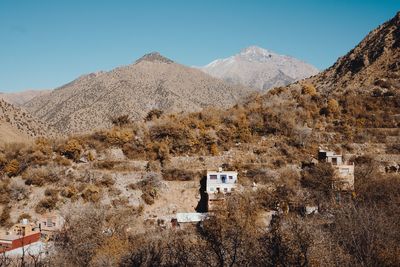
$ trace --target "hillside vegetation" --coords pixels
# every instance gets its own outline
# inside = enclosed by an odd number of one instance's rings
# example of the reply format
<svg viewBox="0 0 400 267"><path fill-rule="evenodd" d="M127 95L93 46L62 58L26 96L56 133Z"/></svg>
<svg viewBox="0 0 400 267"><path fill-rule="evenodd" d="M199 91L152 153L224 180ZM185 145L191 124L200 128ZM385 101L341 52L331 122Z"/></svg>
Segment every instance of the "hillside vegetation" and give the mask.
<svg viewBox="0 0 400 267"><path fill-rule="evenodd" d="M0 181L1 226L8 226L26 213L32 216L56 210L64 216L66 223L54 241L55 253L43 260L43 264L54 266L371 266L400 266L400 135L399 124L400 104L399 69L395 67L400 51L397 45L400 14L394 18L375 30L351 52L326 71L312 78L284 87L276 88L263 95L254 94L231 108L208 107L191 113L166 113L159 109L151 109L138 120L129 113L115 115L106 122L113 127L82 134L75 134L63 139L38 138L33 145L9 145L0 150ZM181 229L166 229L165 225L174 213L200 211L201 184L206 170L220 168L239 171L239 190L227 198L223 206L198 225ZM337 191L332 186L335 176L332 165L314 162L320 146L344 155L346 160L355 164L355 191ZM352 60L358 57L370 59L354 71ZM307 207L318 207L318 213L307 214ZM270 220L265 219L271 212L277 214Z"/></svg>

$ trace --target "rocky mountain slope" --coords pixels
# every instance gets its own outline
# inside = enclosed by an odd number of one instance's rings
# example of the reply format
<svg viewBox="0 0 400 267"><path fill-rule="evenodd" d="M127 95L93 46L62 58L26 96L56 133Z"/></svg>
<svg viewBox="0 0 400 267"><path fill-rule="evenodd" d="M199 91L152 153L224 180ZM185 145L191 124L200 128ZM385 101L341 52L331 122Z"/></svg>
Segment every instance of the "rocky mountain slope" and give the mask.
<svg viewBox="0 0 400 267"><path fill-rule="evenodd" d="M361 88L363 92L367 89L373 89L378 87L388 89L394 89L398 90L400 86L400 11L396 16L372 31L353 49L344 56L340 58L334 65L313 79L312 80L323 90L331 91L337 88L349 88L354 89Z"/></svg>
<svg viewBox="0 0 400 267"><path fill-rule="evenodd" d="M221 107L227 107L234 104L239 99L249 94L252 90L246 87L229 85L218 79L209 76L198 70L181 65L156 53L151 53L138 60L133 64L115 69L111 71L95 73L84 76L55 90L49 94L33 100L25 104L25 107L38 117L46 121L61 131L70 133L75 132L82 132L107 127L111 124L110 119L117 116L127 114L133 119L142 119L151 109L159 109L167 112L196 111L210 105Z"/></svg>
<svg viewBox="0 0 400 267"><path fill-rule="evenodd" d="M36 119L24 110L14 106L0 99L0 144L15 142L23 142L31 140L35 137L43 136L48 137L53 137L56 135L56 131L44 123Z"/></svg>
<svg viewBox="0 0 400 267"><path fill-rule="evenodd" d="M51 90L28 90L26 91L14 93L0 93L0 98L9 103L17 106L21 106L25 104L27 102L38 96L41 96L47 94L51 92Z"/></svg>
<svg viewBox="0 0 400 267"><path fill-rule="evenodd" d="M348 149L355 145L363 144L365 149L374 145L379 145L387 148L374 152L374 155L395 166L400 166L398 145L399 141L400 113L400 11L391 19L370 32L358 45L344 56L338 59L335 64L326 70L315 76L285 87L277 88L248 103L250 107L261 102L271 110L275 112L280 124L287 125L293 124L299 127L307 126L312 128L315 133L321 131L321 135L326 135L326 139L319 137L320 142L327 142L341 144L346 143L351 144Z"/></svg>
<svg viewBox="0 0 400 267"><path fill-rule="evenodd" d="M261 90L264 90L279 86L283 86L298 80L309 77L318 73L318 69L308 64L290 56L280 55L256 46L252 46L242 50L239 54L223 59L218 59L199 69L215 77L223 79L232 84L241 84Z"/></svg>

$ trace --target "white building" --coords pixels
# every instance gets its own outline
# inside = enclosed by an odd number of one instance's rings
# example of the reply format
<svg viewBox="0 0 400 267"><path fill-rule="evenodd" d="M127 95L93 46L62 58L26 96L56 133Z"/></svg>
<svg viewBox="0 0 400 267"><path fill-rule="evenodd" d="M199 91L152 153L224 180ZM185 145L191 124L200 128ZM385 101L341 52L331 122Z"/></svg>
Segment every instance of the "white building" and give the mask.
<svg viewBox="0 0 400 267"><path fill-rule="evenodd" d="M343 163L343 159L342 155L338 154L334 154L336 153L331 151L326 151L321 149L319 151L318 157L320 161L324 161L332 164L333 165L342 165Z"/></svg>
<svg viewBox="0 0 400 267"><path fill-rule="evenodd" d="M354 167L355 169L354 163L349 163L344 161L342 155L336 154L331 151L327 151L320 149L318 155L319 161L331 163L335 171L337 178L334 182L333 187L338 190L349 191L354 190Z"/></svg>
<svg viewBox="0 0 400 267"><path fill-rule="evenodd" d="M234 191L236 187L237 183L237 177L238 173L234 171L225 171L219 170L221 171L208 171L207 174L207 178L206 191L208 194L219 193L230 193Z"/></svg>

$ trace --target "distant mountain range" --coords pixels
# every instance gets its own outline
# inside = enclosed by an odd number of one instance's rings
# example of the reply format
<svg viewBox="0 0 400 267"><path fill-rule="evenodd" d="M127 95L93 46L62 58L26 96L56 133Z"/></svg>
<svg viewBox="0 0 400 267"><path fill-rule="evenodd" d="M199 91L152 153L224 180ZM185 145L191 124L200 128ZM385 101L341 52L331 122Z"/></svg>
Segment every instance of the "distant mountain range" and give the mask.
<svg viewBox="0 0 400 267"><path fill-rule="evenodd" d="M0 94L1 98L17 105L22 105L28 112L17 108L1 100L0 119L4 129L10 132L20 132L25 136L37 136L53 132L52 127L63 133L74 133L91 131L111 126L111 119L121 115L127 115L136 120L143 119L150 110L159 109L168 112L185 112L198 111L207 106L212 106L225 108L233 105L255 91L266 90L272 87L281 86L311 76L303 82L313 84L325 96L337 95L349 90L369 95L377 88L384 94L392 94L400 88L400 30L400 17L398 13L394 18L375 29L358 45L346 55L342 57L331 67L319 74L316 68L292 57L280 55L258 47L252 46L229 58L216 60L206 66L199 69L183 66L157 53L147 54L130 65L119 67L108 72L99 72L82 76L71 82L52 91L9 94ZM40 121L50 124L49 127Z"/></svg>
<svg viewBox="0 0 400 267"><path fill-rule="evenodd" d="M51 92L51 90L27 90L25 91L13 93L0 93L0 98L9 103L17 106L21 106L35 97L47 94Z"/></svg>
<svg viewBox="0 0 400 267"><path fill-rule="evenodd" d="M311 65L292 57L278 54L256 46L252 46L242 50L239 54L227 58L215 60L204 67L199 67L199 69L212 76L223 79L229 83L234 84L240 84L260 90L266 90L274 87L287 85L298 80L312 76L318 73L318 69Z"/></svg>
<svg viewBox="0 0 400 267"><path fill-rule="evenodd" d="M228 107L234 104L240 99L250 94L253 90L244 86L228 84L221 80L212 77L199 70L178 64L169 59L162 56L158 53L150 53L137 60L134 64L117 68L108 72L93 73L79 78L54 90L50 93L33 99L23 106L33 114L64 133L85 132L110 126L112 118L121 115L128 115L133 119L143 119L151 109L159 109L167 112L198 111L207 106Z"/></svg>

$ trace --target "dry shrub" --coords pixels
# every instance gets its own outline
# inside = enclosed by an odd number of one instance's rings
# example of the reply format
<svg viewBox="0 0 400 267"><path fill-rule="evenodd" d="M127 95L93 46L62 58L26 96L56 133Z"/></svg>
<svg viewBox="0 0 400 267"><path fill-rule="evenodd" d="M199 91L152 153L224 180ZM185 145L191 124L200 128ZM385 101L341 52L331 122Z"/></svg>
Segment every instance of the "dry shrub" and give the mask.
<svg viewBox="0 0 400 267"><path fill-rule="evenodd" d="M132 122L130 118L129 119L129 115L123 115L116 117L111 120L112 122L115 126L119 126L119 127L128 125Z"/></svg>
<svg viewBox="0 0 400 267"><path fill-rule="evenodd" d="M98 187L92 184L89 185L82 191L81 196L85 201L89 202L98 203L101 198L101 189Z"/></svg>
<svg viewBox="0 0 400 267"><path fill-rule="evenodd" d="M154 109L150 111L149 111L145 118L145 121L152 121L152 120L160 118L163 113L163 111L158 109Z"/></svg>
<svg viewBox="0 0 400 267"><path fill-rule="evenodd" d="M7 163L7 159L5 155L1 153L0 156L0 170L2 170L5 166Z"/></svg>
<svg viewBox="0 0 400 267"><path fill-rule="evenodd" d="M74 185L70 185L68 186L61 191L61 196L68 198L73 198L78 195L78 190Z"/></svg>
<svg viewBox="0 0 400 267"><path fill-rule="evenodd" d="M57 198L58 196L59 191L57 189L53 188L46 188L44 193L45 195L45 196L53 198Z"/></svg>
<svg viewBox="0 0 400 267"><path fill-rule="evenodd" d="M26 186L23 182L24 181L17 180L19 181L13 180L9 183L9 196L13 199L19 201L28 198L29 192Z"/></svg>
<svg viewBox="0 0 400 267"><path fill-rule="evenodd" d="M103 206L98 204L86 203L85 204L77 203L72 205L67 206L61 210L61 214L65 220L63 229L57 233L54 246L54 256L50 265L55 266L118 266L119 255L124 249L124 244L131 243L137 243L129 240L127 236L128 230L134 223L137 216L137 212L131 209L115 208L110 209L110 206Z"/></svg>
<svg viewBox="0 0 400 267"><path fill-rule="evenodd" d="M35 210L37 213L42 214L46 212L52 211L56 207L58 200L58 198L56 197L46 197L43 199L36 205Z"/></svg>
<svg viewBox="0 0 400 267"><path fill-rule="evenodd" d="M154 204L155 200L155 199L157 196L157 194L155 190L151 190L153 191L146 192L141 195L141 197L143 200L147 205L151 205Z"/></svg>
<svg viewBox="0 0 400 267"><path fill-rule="evenodd" d="M332 193L332 186L334 179L334 170L332 166L328 163L319 163L306 169L302 171L302 176L301 183L304 187L312 189L317 195L316 197L330 197Z"/></svg>
<svg viewBox="0 0 400 267"><path fill-rule="evenodd" d="M5 206L3 209L1 214L0 215L0 225L3 226L8 226L10 223L11 216L10 218L11 207L9 206Z"/></svg>
<svg viewBox="0 0 400 267"><path fill-rule="evenodd" d="M79 160L83 151L83 148L79 140L75 139L70 139L63 145L59 148L60 153L68 158L76 161Z"/></svg>
<svg viewBox="0 0 400 267"><path fill-rule="evenodd" d="M163 179L169 181L185 181L200 180L203 174L201 171L193 171L185 169L181 169L174 168L170 169L165 169L162 171Z"/></svg>
<svg viewBox="0 0 400 267"><path fill-rule="evenodd" d="M48 164L50 160L49 156L45 155L43 152L39 151L36 151L31 154L30 154L29 158L29 162L33 165L39 165L41 166L46 165Z"/></svg>
<svg viewBox="0 0 400 267"><path fill-rule="evenodd" d="M158 196L158 191L161 186L161 180L159 176L155 174L151 173L149 173L145 175L145 177L141 181L135 184L130 184L129 187L134 190L139 190L143 191L141 196L145 203L150 205L154 203L154 201Z"/></svg>
<svg viewBox="0 0 400 267"><path fill-rule="evenodd" d="M127 128L122 128L116 127L105 133L106 141L107 142L110 144L115 145L122 145L126 143L131 141L133 137L133 133L131 129Z"/></svg>
<svg viewBox="0 0 400 267"><path fill-rule="evenodd" d="M24 219L26 219L30 221L32 218L30 214L26 213L22 213L18 218L18 222L20 222Z"/></svg>
<svg viewBox="0 0 400 267"><path fill-rule="evenodd" d="M400 240L400 235L398 219L400 217L386 214L385 208L378 208L371 205L356 205L350 204L335 211L335 223L332 224L332 236L352 257L353 262L348 266L399 266L400 262L400 250L398 244Z"/></svg>
<svg viewBox="0 0 400 267"><path fill-rule="evenodd" d="M146 166L146 171L151 172L160 172L162 168L160 161L156 160L152 160L148 161L148 162Z"/></svg>
<svg viewBox="0 0 400 267"><path fill-rule="evenodd" d="M7 163L7 164L4 168L4 172L10 176L15 176L19 174L20 170L20 163L15 159L14 159Z"/></svg>
<svg viewBox="0 0 400 267"><path fill-rule="evenodd" d="M210 145L210 151L211 155L216 156L220 155L219 154L219 152L218 145L214 143Z"/></svg>
<svg viewBox="0 0 400 267"><path fill-rule="evenodd" d="M109 187L115 184L115 180L112 178L111 174L104 174L101 178L96 181L96 185L101 186Z"/></svg>
<svg viewBox="0 0 400 267"><path fill-rule="evenodd" d="M31 185L42 186L47 183L54 183L58 181L59 181L59 177L55 171L56 170L50 170L47 168L43 167L41 168L29 168L23 173L22 177L25 181L26 186L27 185Z"/></svg>
<svg viewBox="0 0 400 267"><path fill-rule="evenodd" d="M9 203L10 199L9 181L10 180L0 180L0 204L5 204Z"/></svg>
<svg viewBox="0 0 400 267"><path fill-rule="evenodd" d="M104 169L111 170L120 162L116 161L109 160L106 160L102 161L98 161L94 163L94 167L100 169Z"/></svg>
<svg viewBox="0 0 400 267"><path fill-rule="evenodd" d="M356 199L364 203L380 207L386 209L396 203L400 203L400 175L396 174L384 176L385 175L374 174L374 176L368 179L364 180L364 182L359 184L357 188L357 194ZM393 211L397 210L400 211L398 208L395 209L392 208L387 211Z"/></svg>
<svg viewBox="0 0 400 267"><path fill-rule="evenodd" d="M386 150L386 153L395 154L400 154L400 144L392 144L388 146Z"/></svg>
<svg viewBox="0 0 400 267"><path fill-rule="evenodd" d="M141 159L146 158L146 154L148 153L148 149L140 140L136 140L131 142L126 143L122 146L122 150L125 156L130 159Z"/></svg>
<svg viewBox="0 0 400 267"><path fill-rule="evenodd" d="M251 182L262 183L269 183L274 181L277 175L276 172L273 171L267 168L254 166L255 165L247 165L245 169L247 170L246 175L251 181Z"/></svg>
<svg viewBox="0 0 400 267"><path fill-rule="evenodd" d="M123 239L115 235L106 238L102 243L100 247L95 250L95 254L91 262L91 266L117 266L121 258L126 252L129 246L129 243L127 239Z"/></svg>
<svg viewBox="0 0 400 267"><path fill-rule="evenodd" d="M155 125L150 128L150 136L153 141L157 141L161 143L168 143L170 152L179 154L180 153L189 153L194 148L197 143L197 141L194 135L193 131L184 125L178 123L173 121L163 121L163 122Z"/></svg>
<svg viewBox="0 0 400 267"><path fill-rule="evenodd" d="M40 137L35 140L35 149L41 152L45 155L51 155L53 151L52 146L49 140L43 137Z"/></svg>
<svg viewBox="0 0 400 267"><path fill-rule="evenodd" d="M55 159L54 158L54 162L55 162L62 166L71 166L72 163L71 162L69 159L62 156L57 155Z"/></svg>
<svg viewBox="0 0 400 267"><path fill-rule="evenodd" d="M309 83L304 83L302 86L302 94L310 95L311 96L315 96L317 93L316 89L314 85Z"/></svg>

